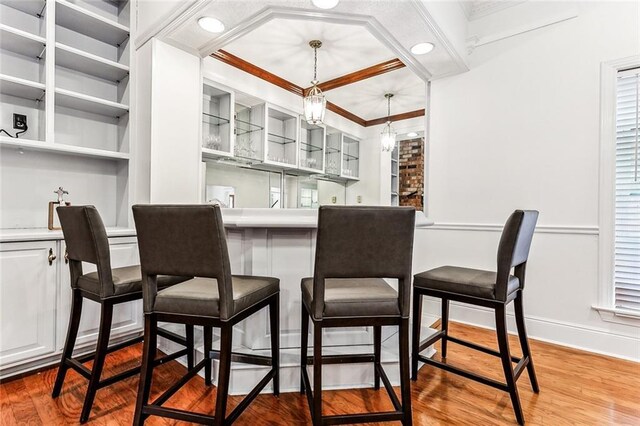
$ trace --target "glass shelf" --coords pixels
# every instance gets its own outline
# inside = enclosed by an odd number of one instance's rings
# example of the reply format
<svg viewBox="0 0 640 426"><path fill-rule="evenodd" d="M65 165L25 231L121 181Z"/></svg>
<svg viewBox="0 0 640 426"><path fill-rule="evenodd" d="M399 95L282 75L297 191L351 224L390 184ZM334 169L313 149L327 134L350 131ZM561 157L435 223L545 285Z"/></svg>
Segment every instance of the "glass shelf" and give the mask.
<svg viewBox="0 0 640 426"><path fill-rule="evenodd" d="M203 122L212 125L218 126L231 123L230 122L230 120L226 118L217 116L212 114L204 113L203 114Z"/></svg>
<svg viewBox="0 0 640 426"><path fill-rule="evenodd" d="M350 154L344 153L343 154L345 161L356 161L360 158L358 157Z"/></svg>
<svg viewBox="0 0 640 426"><path fill-rule="evenodd" d="M235 126L236 136L240 136L258 131L264 130L264 127L247 121L238 119L236 117L235 122Z"/></svg>
<svg viewBox="0 0 640 426"><path fill-rule="evenodd" d="M341 149L332 147L327 147L326 149L326 153L328 154L332 154L339 153Z"/></svg>
<svg viewBox="0 0 640 426"><path fill-rule="evenodd" d="M301 148L302 151L309 152L313 152L322 151L323 149L324 148L305 142L300 142Z"/></svg>
<svg viewBox="0 0 640 426"><path fill-rule="evenodd" d="M276 143L284 145L292 143L295 143L296 141L295 139L289 138L279 135L271 133L268 133L268 140L269 142Z"/></svg>

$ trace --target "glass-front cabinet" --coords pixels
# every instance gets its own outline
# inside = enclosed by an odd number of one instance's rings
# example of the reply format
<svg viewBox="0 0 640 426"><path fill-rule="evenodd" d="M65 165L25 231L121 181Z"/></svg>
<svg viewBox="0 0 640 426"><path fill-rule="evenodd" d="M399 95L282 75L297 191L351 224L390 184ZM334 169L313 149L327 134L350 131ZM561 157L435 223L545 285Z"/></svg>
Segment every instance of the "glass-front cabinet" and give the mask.
<svg viewBox="0 0 640 426"><path fill-rule="evenodd" d="M298 139L299 117L295 114L271 105L267 105L267 121L265 143L265 164L275 165L287 168L296 168L298 163Z"/></svg>
<svg viewBox="0 0 640 426"><path fill-rule="evenodd" d="M308 124L305 120L301 119L300 134L300 139L299 168L306 171L318 173L323 173L325 169L325 147L326 143L325 136L325 127L321 125Z"/></svg>
<svg viewBox="0 0 640 426"><path fill-rule="evenodd" d="M249 163L262 162L264 159L265 112L265 103L252 105L244 103L235 102L234 127L235 143L234 150L234 154L237 159L244 160Z"/></svg>
<svg viewBox="0 0 640 426"><path fill-rule="evenodd" d="M342 141L342 170L341 177L348 179L353 179L357 180L359 177L359 147L360 141L352 137L343 134Z"/></svg>
<svg viewBox="0 0 640 426"><path fill-rule="evenodd" d="M227 91L205 79L203 86L202 127L202 148L203 156L208 157L228 157L232 156L234 152L233 123L232 106L234 105L234 95L232 91Z"/></svg>
<svg viewBox="0 0 640 426"><path fill-rule="evenodd" d="M390 192L391 198L390 200L391 206L399 206L399 148L397 143L396 145L391 153L391 185Z"/></svg>

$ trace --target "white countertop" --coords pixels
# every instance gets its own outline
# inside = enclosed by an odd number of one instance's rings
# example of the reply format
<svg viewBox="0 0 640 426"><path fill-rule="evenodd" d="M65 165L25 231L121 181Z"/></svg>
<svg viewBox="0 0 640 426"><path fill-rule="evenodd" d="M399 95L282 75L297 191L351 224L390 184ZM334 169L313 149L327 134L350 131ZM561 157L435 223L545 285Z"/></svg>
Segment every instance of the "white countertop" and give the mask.
<svg viewBox="0 0 640 426"><path fill-rule="evenodd" d="M317 227L318 209L279 209L257 208L236 208L234 209L222 209L224 223L227 228L305 228L312 229ZM49 230L45 228L25 228L23 229L0 229L0 242L37 241L59 240L63 239L62 230ZM106 234L110 237L118 237L135 236L135 228L109 227ZM427 218L423 212L416 212L416 228L421 228L433 225L433 221Z"/></svg>
<svg viewBox="0 0 640 426"><path fill-rule="evenodd" d="M46 228L21 228L19 229L0 229L0 242L34 241L60 240L64 238L61 230L49 230ZM131 228L114 227L110 227L106 229L108 237L118 237L135 236L135 229Z"/></svg>
<svg viewBox="0 0 640 426"><path fill-rule="evenodd" d="M235 208L233 209L222 209L223 219L226 227L233 228L317 228L318 209L279 209L257 208ZM426 217L423 212L416 211L416 229L433 225L433 221Z"/></svg>

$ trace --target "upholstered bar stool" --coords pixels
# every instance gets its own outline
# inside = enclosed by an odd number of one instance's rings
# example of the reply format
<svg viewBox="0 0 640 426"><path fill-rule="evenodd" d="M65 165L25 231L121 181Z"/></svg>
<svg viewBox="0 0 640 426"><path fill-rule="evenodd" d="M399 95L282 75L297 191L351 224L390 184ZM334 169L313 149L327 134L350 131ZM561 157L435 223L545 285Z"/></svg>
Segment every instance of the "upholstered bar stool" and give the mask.
<svg viewBox="0 0 640 426"><path fill-rule="evenodd" d="M525 272L532 239L539 212L517 210L508 219L503 230L498 249L496 272L449 266L441 267L417 274L414 278L414 308L412 366L412 379L417 380L418 361L434 366L493 387L509 393L518 423L525 424L516 383L526 366L533 391L538 394L539 389L526 333L523 311L523 293L525 282ZM488 348L450 336L448 332L448 317L450 300L494 309L495 315L499 351ZM450 341L501 358L506 383L499 382L433 359L422 356L419 352L432 345L442 338L442 360L447 358L447 342ZM423 295L441 298L442 304L441 330L420 345L421 304ZM523 355L521 359L510 355L506 319L506 306L513 301L515 306L515 317ZM514 369L512 362L517 364Z"/></svg>
<svg viewBox="0 0 640 426"><path fill-rule="evenodd" d="M192 206L182 205L135 205L133 210L137 231L143 277L145 332L143 364L135 412L134 425L142 424L148 416L153 415L202 424L231 425L266 385L273 379L274 396L279 394L279 282L278 278L231 275L229 257L221 212L219 206L201 205ZM153 402L148 403L152 379L153 359L158 321L204 326L205 358ZM219 372L215 416L162 407L161 405L204 367L206 385L211 385L211 359L219 359ZM270 357L236 353L232 352L232 333L234 325L265 307L269 308L272 353ZM229 415L225 417L231 361L270 366L269 372ZM159 274L195 276L195 278L164 290L158 290L158 278ZM220 350L211 350L212 326L221 328Z"/></svg>
<svg viewBox="0 0 640 426"><path fill-rule="evenodd" d="M68 331L52 394L53 398L59 397L68 368L72 368L89 381L80 419L81 424L88 420L97 390L134 375L140 371L140 367L133 368L102 380L101 375L106 355L112 352L142 341L142 336L108 347L112 322L113 307L118 304L142 298L141 271L138 265L111 269L109 244L103 221L94 206L65 206L57 209L66 245L72 289L72 303ZM101 312L98 339L95 352L73 358L73 352L80 323L83 301L86 298L100 304ZM187 354L189 364L193 364L193 326L188 326L185 338L163 330L159 333L163 336L187 347L185 349L154 361L158 364ZM158 279L159 286L163 288L189 279L189 277L163 276ZM82 262L96 264L97 272L83 274ZM90 371L83 363L93 359L93 365Z"/></svg>
<svg viewBox="0 0 640 426"><path fill-rule="evenodd" d="M314 277L302 279L302 292L301 392L306 393L314 426L329 424L344 424L389 421L401 421L403 425L412 425L409 372L409 335L410 287L415 217L415 209L400 207L345 207L323 206L319 211ZM374 388L379 390L381 378L395 410L385 412L322 416L322 364L359 363L372 362L374 366ZM374 353L361 355L322 355L322 329L329 327L357 327L372 326L374 333ZM402 402L399 401L381 365L381 326L399 326L399 358ZM307 356L309 316L313 323L313 357ZM394 290L383 278L398 279L398 291ZM307 364L313 364L313 387L311 386L307 370Z"/></svg>

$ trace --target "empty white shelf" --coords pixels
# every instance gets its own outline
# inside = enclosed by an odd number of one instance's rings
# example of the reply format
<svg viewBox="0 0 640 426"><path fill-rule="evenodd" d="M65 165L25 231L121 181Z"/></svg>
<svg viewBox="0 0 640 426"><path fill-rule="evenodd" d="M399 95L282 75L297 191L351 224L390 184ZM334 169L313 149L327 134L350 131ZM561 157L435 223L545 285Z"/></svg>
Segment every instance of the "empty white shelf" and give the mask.
<svg viewBox="0 0 640 426"><path fill-rule="evenodd" d="M45 38L14 28L4 24L0 24L0 49L7 50L30 57L37 58L43 53L45 42Z"/></svg>
<svg viewBox="0 0 640 426"><path fill-rule="evenodd" d="M56 43L56 64L68 68L108 80L115 81L120 81L128 75L129 71L129 67L107 59L80 50L60 43Z"/></svg>
<svg viewBox="0 0 640 426"><path fill-rule="evenodd" d="M128 113L129 107L123 104L83 94L60 88L55 88L55 99L56 105L67 107L74 109L98 114L107 116L118 117Z"/></svg>
<svg viewBox="0 0 640 426"><path fill-rule="evenodd" d="M44 11L45 5L45 0L1 0L0 3L21 11L30 15L36 16L40 17Z"/></svg>
<svg viewBox="0 0 640 426"><path fill-rule="evenodd" d="M27 99L40 100L43 96L45 88L45 84L11 76L0 74L0 93L13 96Z"/></svg>
<svg viewBox="0 0 640 426"><path fill-rule="evenodd" d="M0 146L5 147L13 147L21 149L25 151L34 151L45 152L103 159L122 160L129 160L129 153L124 153L78 146L68 145L27 139L11 138L4 136L0 136Z"/></svg>
<svg viewBox="0 0 640 426"><path fill-rule="evenodd" d="M78 6L65 0L56 0L56 24L71 30L116 46L126 40L129 35L129 27Z"/></svg>

